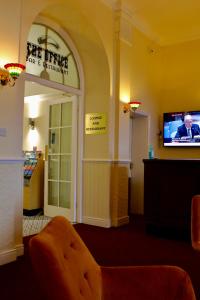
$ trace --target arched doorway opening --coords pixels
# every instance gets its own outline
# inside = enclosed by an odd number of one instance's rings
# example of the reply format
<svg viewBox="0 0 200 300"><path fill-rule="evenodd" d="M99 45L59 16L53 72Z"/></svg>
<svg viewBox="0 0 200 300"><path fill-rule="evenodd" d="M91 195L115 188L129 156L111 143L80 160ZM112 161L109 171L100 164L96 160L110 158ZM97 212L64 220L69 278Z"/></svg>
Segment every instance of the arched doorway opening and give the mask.
<svg viewBox="0 0 200 300"><path fill-rule="evenodd" d="M69 2L61 4L57 3L42 10L42 17L35 19L36 22L45 16L49 20L49 27L52 20L57 21L57 28L65 29L72 39L80 55L82 64L84 67L84 77L82 69L80 69L82 78L84 78L84 82L80 82L80 90L81 94L77 94L78 98L78 145L77 149L78 153L77 168L77 187L76 191L77 207L77 215L76 220L79 222L97 222L101 224L105 224L109 223L110 213L108 208L110 207L110 192L106 182L99 182L99 172L101 168L109 177L109 170L107 161L110 161L110 147L111 143L109 139L110 135L109 124L110 126L110 71L108 61L108 56L106 53L104 45L96 28L89 18L85 17L81 10L73 10L73 4ZM94 135L85 133L85 121L86 114L100 113L107 116L107 132L104 134ZM67 90L66 86L62 85L63 92L76 93L78 89L71 88ZM26 80L33 81L39 80L37 76L27 74ZM40 77L40 84L45 85L50 82ZM60 83L55 86L55 82L51 82L51 88L61 88ZM95 192L97 187L104 191L104 195ZM92 167L92 176L90 179L87 175ZM102 209L99 209L100 202Z"/></svg>
<svg viewBox="0 0 200 300"><path fill-rule="evenodd" d="M82 185L82 169L81 171L83 126L82 124L83 90L83 74L82 67L78 53L74 46L72 41L64 30L60 29L57 33L53 28L57 27L53 22L43 18L38 18L31 28L27 43L27 73L25 76L25 99L24 122L24 137L23 148L25 155L25 159L24 175L25 179L24 192L24 215L31 216L43 212L46 217L52 217L56 215L64 215L72 222L81 221L82 211L82 202L80 189ZM39 168L42 158L44 166ZM41 178L44 178L44 185L41 184ZM24 228L24 235L27 235L26 228ZM34 116L36 106L38 111Z"/></svg>

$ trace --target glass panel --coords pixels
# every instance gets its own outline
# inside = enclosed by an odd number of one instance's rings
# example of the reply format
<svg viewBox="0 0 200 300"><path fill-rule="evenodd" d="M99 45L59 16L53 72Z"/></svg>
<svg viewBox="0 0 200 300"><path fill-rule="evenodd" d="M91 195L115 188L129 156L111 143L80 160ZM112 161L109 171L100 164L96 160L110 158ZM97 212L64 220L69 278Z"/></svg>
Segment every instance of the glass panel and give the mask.
<svg viewBox="0 0 200 300"><path fill-rule="evenodd" d="M59 152L64 153L71 153L71 128L62 128L61 131L61 151Z"/></svg>
<svg viewBox="0 0 200 300"><path fill-rule="evenodd" d="M70 82L68 79L69 85L70 85L74 86L78 88L80 88L80 80L78 72L76 63L74 58L71 54L71 56L69 56L68 60L68 64L69 70L71 70L70 76L67 77L70 78ZM67 80L65 84L67 85Z"/></svg>
<svg viewBox="0 0 200 300"><path fill-rule="evenodd" d="M58 182L50 182L49 180L48 185L48 205L58 206Z"/></svg>
<svg viewBox="0 0 200 300"><path fill-rule="evenodd" d="M61 156L60 165L60 180L70 181L71 179L71 156L69 155L63 155L65 156Z"/></svg>
<svg viewBox="0 0 200 300"><path fill-rule="evenodd" d="M49 152L50 154L55 153L59 153L60 149L59 144L59 131L60 133L59 129L52 129L50 130L49 131Z"/></svg>
<svg viewBox="0 0 200 300"><path fill-rule="evenodd" d="M61 126L70 126L72 123L72 103L70 102L66 102L68 103L63 103L61 107Z"/></svg>
<svg viewBox="0 0 200 300"><path fill-rule="evenodd" d="M59 127L60 125L60 104L54 104L56 105L51 105L50 108L49 126L50 128L55 127Z"/></svg>
<svg viewBox="0 0 200 300"><path fill-rule="evenodd" d="M27 51L26 72L34 75L38 76L47 80L58 82L62 84L79 88L80 84L79 76L76 62L71 49L69 47L59 34L52 29L44 25L38 24L32 24L31 28L29 32L27 44Z"/></svg>
<svg viewBox="0 0 200 300"><path fill-rule="evenodd" d="M59 156L49 156L48 161L48 167L49 165L48 172L48 178L54 180L58 180L58 176L59 172L58 174L59 166Z"/></svg>
<svg viewBox="0 0 200 300"><path fill-rule="evenodd" d="M71 184L69 183L64 182L60 183L60 196L59 207L68 208L68 209L70 208L71 188Z"/></svg>

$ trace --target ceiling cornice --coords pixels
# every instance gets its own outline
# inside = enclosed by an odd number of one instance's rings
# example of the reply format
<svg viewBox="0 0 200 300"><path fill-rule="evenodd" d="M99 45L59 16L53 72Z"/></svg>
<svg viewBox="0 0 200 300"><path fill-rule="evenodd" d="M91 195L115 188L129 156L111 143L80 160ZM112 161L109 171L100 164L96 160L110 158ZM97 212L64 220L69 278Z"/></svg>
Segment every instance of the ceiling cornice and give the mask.
<svg viewBox="0 0 200 300"><path fill-rule="evenodd" d="M119 13L119 15L131 24L145 35L151 39L153 41L158 43L159 45L159 40L157 36L146 26L138 20L137 19L134 15L134 12L130 10L130 8L123 4L122 1L118 0L101 0L104 4L114 11Z"/></svg>
<svg viewBox="0 0 200 300"><path fill-rule="evenodd" d="M194 40L198 38L200 38L196 36L191 38L187 37L179 40L167 39L162 39L150 28L148 24L144 24L146 23L140 21L131 9L124 4L123 1L117 0L101 0L105 5L111 9L116 13L118 13L121 17L121 18L126 20L127 21L134 27L141 32L152 41L159 45L160 46L165 46L173 44L180 43L190 40Z"/></svg>

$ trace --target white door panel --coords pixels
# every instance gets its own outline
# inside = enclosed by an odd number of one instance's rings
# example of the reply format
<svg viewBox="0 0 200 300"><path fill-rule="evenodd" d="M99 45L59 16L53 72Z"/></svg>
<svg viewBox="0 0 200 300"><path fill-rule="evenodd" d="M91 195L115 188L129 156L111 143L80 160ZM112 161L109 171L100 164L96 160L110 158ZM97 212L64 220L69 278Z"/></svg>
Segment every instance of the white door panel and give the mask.
<svg viewBox="0 0 200 300"><path fill-rule="evenodd" d="M76 218L76 180L77 140L77 96L64 96L56 100L50 101L49 106L48 133L47 143L48 147L48 152L45 163L45 200L44 211L45 215L50 216L62 215L68 218L72 223Z"/></svg>

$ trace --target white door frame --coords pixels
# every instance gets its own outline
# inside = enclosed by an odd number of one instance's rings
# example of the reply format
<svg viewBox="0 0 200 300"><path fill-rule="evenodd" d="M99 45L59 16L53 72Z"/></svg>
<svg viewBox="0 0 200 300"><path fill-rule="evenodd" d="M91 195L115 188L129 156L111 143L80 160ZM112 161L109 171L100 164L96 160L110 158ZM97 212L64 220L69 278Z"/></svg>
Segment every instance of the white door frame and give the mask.
<svg viewBox="0 0 200 300"><path fill-rule="evenodd" d="M84 120L84 75L82 62L78 52L72 40L65 30L54 21L42 16L38 16L35 20L35 22L46 25L50 27L56 31L66 42L72 52L77 65L78 72L80 81L80 88L78 89L68 86L63 85L55 82L46 80L34 75L29 74L24 72L22 75L22 80L30 81L52 88L68 93L73 94L78 96L78 112L77 119L78 123L77 132L77 182L76 192L77 198L76 204L77 202L76 215L76 221L82 223L83 207L82 201L83 189L82 185L83 183L83 169L82 165L83 157L83 150Z"/></svg>
<svg viewBox="0 0 200 300"><path fill-rule="evenodd" d="M35 82L41 85L62 91L65 93L73 94L78 96L78 107L77 122L78 120L77 129L77 175L76 184L77 182L75 194L76 192L76 201L77 205L76 210L76 222L82 223L83 207L82 200L82 195L83 187L82 189L83 175L82 165L83 155L83 136L84 132L83 123L84 125L83 118L83 90L80 90L50 81L46 80L30 74L24 73L23 76L23 80L26 81L30 81Z"/></svg>
<svg viewBox="0 0 200 300"><path fill-rule="evenodd" d="M143 195L138 196L137 200L141 200L134 203L132 203L132 198L134 193L132 188L134 183L133 179L134 175L134 170L135 166L138 167L138 165L136 166L133 161L134 161L135 157L133 154L134 152L134 143L136 140L134 142L133 134L133 125L134 121L136 125L137 122L138 124L137 120L141 122L136 126L143 126L139 129L142 130L145 134L146 132L147 138L142 140L146 141L144 143L143 153L139 152L144 155L143 159L148 157L148 152L149 137L150 129L150 120L149 115L144 112L140 111L136 111L132 116L130 122L130 160L132 165L130 183L130 189L131 195L130 201L130 205L131 213L142 214L143 212L143 203L141 203L143 199ZM137 189L139 183L140 189L142 185L143 186L144 182L144 178L143 174L141 177L141 172L137 171L138 176L140 177L136 179L140 181L137 184ZM137 164L141 165L141 161L137 160ZM140 134L138 137L141 140ZM136 128L136 132L140 130L137 130Z"/></svg>
<svg viewBox="0 0 200 300"><path fill-rule="evenodd" d="M77 203L76 212L76 222L82 223L83 208L82 199L82 195L83 187L82 189L83 175L82 165L83 155L83 136L84 132L83 125L84 124L83 119L84 121L83 114L83 94L84 96L83 90L76 89L71 87L65 86L61 84L43 79L34 75L29 74L27 73L23 73L22 80L24 80L24 84L25 86L25 81L28 81L35 82L41 85L62 91L65 93L73 94L77 96L78 96L78 110L77 119L78 123L77 130L77 176L76 183L77 181L76 189L75 194L76 192L76 205Z"/></svg>

